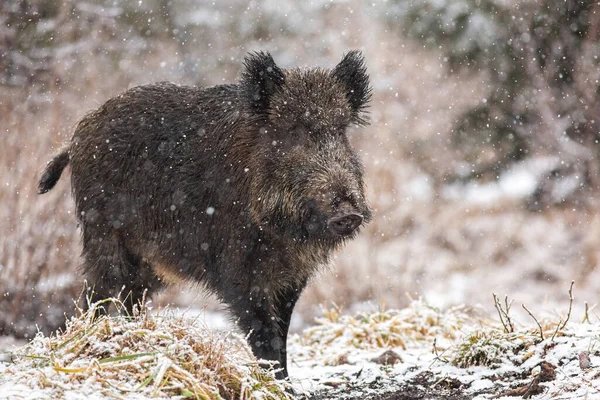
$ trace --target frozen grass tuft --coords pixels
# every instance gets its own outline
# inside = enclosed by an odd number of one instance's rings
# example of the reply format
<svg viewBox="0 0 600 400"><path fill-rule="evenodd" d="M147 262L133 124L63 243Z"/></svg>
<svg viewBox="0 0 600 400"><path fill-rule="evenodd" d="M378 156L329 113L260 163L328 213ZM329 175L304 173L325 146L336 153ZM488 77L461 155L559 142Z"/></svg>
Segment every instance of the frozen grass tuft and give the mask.
<svg viewBox="0 0 600 400"><path fill-rule="evenodd" d="M471 315L475 310L462 306L453 308L443 311L429 305L421 300L411 302L408 307L400 310L386 310L383 304L379 311L359 313L353 316L341 314L341 310L337 306L330 309L323 308L323 317L316 319L317 326L306 329L300 337L299 344L310 351L311 356L321 356L330 352L330 348L344 349L348 352L354 350L375 350L400 347L404 350L410 347L429 345L435 342L451 343L458 337L464 324L472 319ZM325 363L333 366L348 354L342 355L337 354Z"/></svg>
<svg viewBox="0 0 600 400"><path fill-rule="evenodd" d="M461 368L466 368L474 366L489 366L502 363L502 355L508 354L510 351L517 352L519 348L523 348L527 347L535 342L533 337L527 334L505 333L502 331L492 328L488 328L473 332L465 337L453 350L453 354L451 360L452 364Z"/></svg>
<svg viewBox="0 0 600 400"><path fill-rule="evenodd" d="M3 381L28 386L32 391L34 397L41 395L47 398L63 398L66 393L77 391L82 394L92 392L99 398L124 398L135 399L150 398L241 399L259 398L264 399L288 399L283 382L275 380L273 371L261 368L242 338L232 335L216 338L211 331L191 319L169 315L165 311L152 316L144 305L134 316L127 316L121 303L113 298L92 304L90 310L68 321L64 331L49 337L40 333L30 343L13 354L14 364L0 372ZM97 309L113 304L117 307L118 315L93 317Z"/></svg>

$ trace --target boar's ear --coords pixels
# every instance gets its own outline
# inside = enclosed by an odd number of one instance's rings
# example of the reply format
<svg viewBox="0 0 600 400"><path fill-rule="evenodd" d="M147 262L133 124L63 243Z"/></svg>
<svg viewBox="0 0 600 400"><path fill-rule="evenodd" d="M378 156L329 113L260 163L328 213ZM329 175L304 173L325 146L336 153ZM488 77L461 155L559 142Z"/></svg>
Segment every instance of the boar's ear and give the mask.
<svg viewBox="0 0 600 400"><path fill-rule="evenodd" d="M266 113L269 105L270 98L277 88L283 84L284 80L284 74L282 69L276 65L271 55L267 52L260 52L248 53L244 60L244 70L242 74L242 82L245 88L247 98L252 108L259 113Z"/></svg>
<svg viewBox="0 0 600 400"><path fill-rule="evenodd" d="M360 125L364 125L368 123L366 113L366 109L371 98L372 90L369 84L369 78L366 67L364 58L361 52L357 50L353 50L346 54L341 61L331 72L332 76L345 87L347 96L352 112L352 122Z"/></svg>

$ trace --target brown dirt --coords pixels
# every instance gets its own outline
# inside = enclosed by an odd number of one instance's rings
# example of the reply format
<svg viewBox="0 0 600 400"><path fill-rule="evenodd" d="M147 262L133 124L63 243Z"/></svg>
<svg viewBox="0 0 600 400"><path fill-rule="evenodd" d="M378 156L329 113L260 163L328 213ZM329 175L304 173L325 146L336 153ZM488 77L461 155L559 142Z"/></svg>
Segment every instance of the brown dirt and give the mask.
<svg viewBox="0 0 600 400"><path fill-rule="evenodd" d="M410 381L400 385L389 382L376 381L371 384L362 386L352 385L345 385L329 390L324 390L303 398L303 400L402 400L419 400L434 399L457 400L470 400L477 394L482 393L470 394L463 393L467 387L455 379L443 380L433 379L433 374L428 372L424 372L419 374Z"/></svg>
<svg viewBox="0 0 600 400"><path fill-rule="evenodd" d="M378 393L372 389L368 390L363 390L355 388L323 392L304 398L307 400L331 400L335 399L352 400L417 400L434 399L457 400L470 400L475 396L465 394L463 389L451 389L431 387L426 387L419 385L408 385L397 388L392 391L386 391L382 393Z"/></svg>

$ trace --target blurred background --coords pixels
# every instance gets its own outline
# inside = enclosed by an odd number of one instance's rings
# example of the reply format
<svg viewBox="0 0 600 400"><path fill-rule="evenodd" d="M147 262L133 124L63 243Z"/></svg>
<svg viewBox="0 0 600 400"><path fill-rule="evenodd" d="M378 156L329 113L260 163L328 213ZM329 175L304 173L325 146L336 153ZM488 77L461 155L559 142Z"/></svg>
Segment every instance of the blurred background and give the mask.
<svg viewBox="0 0 600 400"><path fill-rule="evenodd" d="M54 190L43 196L35 194L40 171L72 134L75 123L86 113L131 86L164 80L189 85L209 86L238 80L243 56L250 50L270 50L280 67L334 67L346 51L360 48L365 54L374 90L370 126L350 133L365 163L369 197L376 216L366 231L339 253L330 269L317 276L302 296L294 322L296 329L311 323L321 304L334 302L348 311L402 306L420 296L436 307L465 303L493 310L492 293L506 295L537 313L564 312L569 303L568 288L572 279L578 308L586 301L595 305L600 291L600 215L597 211L600 182L600 41L600 3L596 1L514 0L312 0L202 1L184 0L4 0L0 4L0 334L29 338L39 329L48 332L61 325L81 292L82 279L78 273L81 247L67 171ZM157 298L154 303L219 311L223 307L196 287L174 287Z"/></svg>

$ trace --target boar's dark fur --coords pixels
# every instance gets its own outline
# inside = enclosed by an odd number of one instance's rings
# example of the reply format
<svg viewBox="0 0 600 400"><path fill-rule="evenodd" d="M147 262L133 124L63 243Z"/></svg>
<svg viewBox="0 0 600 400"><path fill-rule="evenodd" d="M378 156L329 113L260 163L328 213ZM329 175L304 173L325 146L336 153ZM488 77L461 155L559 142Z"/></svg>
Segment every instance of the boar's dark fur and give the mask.
<svg viewBox="0 0 600 400"><path fill-rule="evenodd" d="M292 311L300 293L316 270L327 263L332 252L357 232L372 216L365 199L362 166L345 133L348 126L366 124L365 111L371 91L362 54L353 50L333 69L280 69L268 53L251 53L245 59L241 82L207 88L186 87L163 83L135 87L110 100L80 120L69 146L49 163L39 183L39 193L45 193L55 185L65 167L70 163L72 187L83 235L83 272L98 299L128 293L129 305L173 282L190 281L200 282L228 305L257 357L280 362L279 378L287 376L286 341Z"/></svg>

